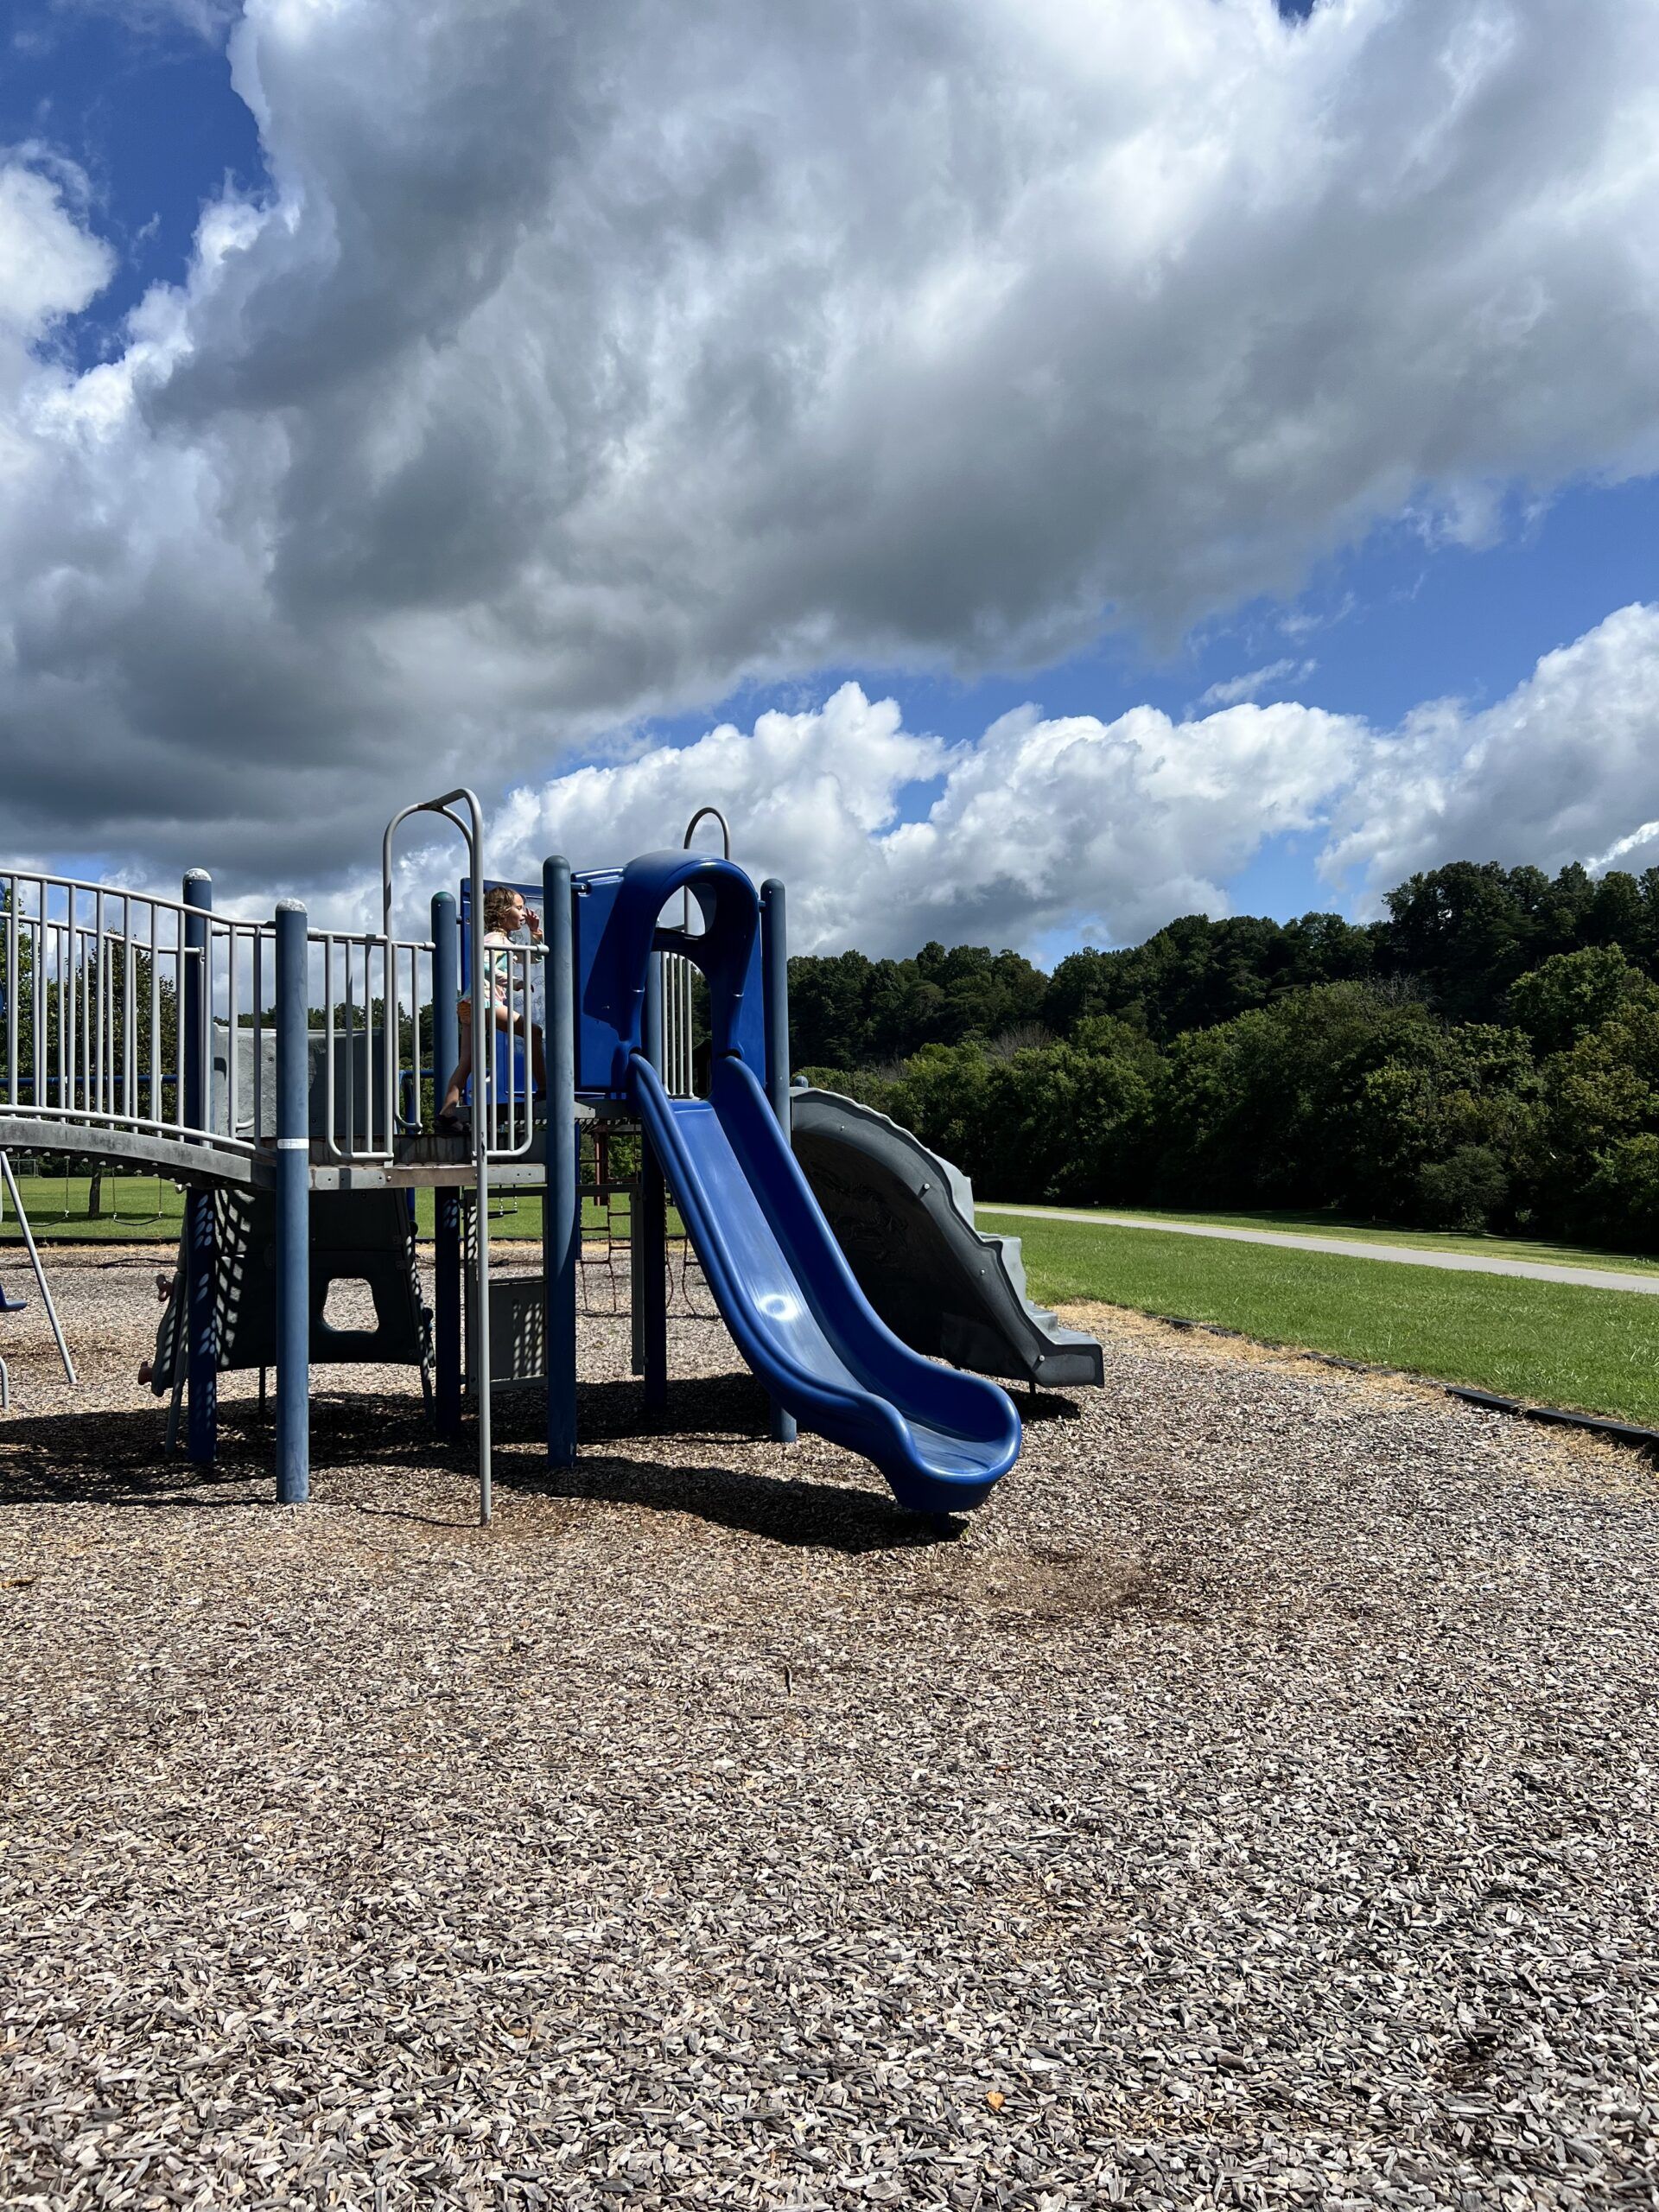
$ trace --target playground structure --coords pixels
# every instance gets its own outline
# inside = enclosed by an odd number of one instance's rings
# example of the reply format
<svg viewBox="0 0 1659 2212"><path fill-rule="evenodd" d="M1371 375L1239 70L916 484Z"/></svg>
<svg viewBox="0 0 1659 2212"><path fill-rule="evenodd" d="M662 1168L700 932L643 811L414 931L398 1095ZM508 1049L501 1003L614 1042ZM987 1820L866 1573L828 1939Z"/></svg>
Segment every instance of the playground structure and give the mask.
<svg viewBox="0 0 1659 2212"><path fill-rule="evenodd" d="M400 810L383 838L380 931L313 928L298 902L282 900L269 921L215 913L210 878L193 870L178 901L21 870L0 872L0 1147L96 1158L170 1177L187 1190L179 1285L158 1345L157 1388L171 1388L192 1460L211 1465L216 1443L218 1372L227 1364L274 1366L277 1497L298 1503L309 1494L309 1363L351 1357L418 1360L441 1435L459 1436L468 1398L475 1412L480 1519L491 1516L493 1385L501 1350L509 1380L545 1379L547 1458L563 1466L576 1453L576 1332L581 1140L632 1130L643 1146L630 1234L636 1363L651 1414L667 1412L667 1206L671 1195L737 1348L771 1395L773 1437L789 1441L798 1421L869 1458L907 1507L938 1512L976 1505L1018 1457L1020 1423L1001 1388L916 1351L873 1308L791 1152L785 887L754 884L728 857L671 850L580 875L556 856L526 893L541 906L543 943L484 944L483 816L474 796L460 790ZM440 817L462 836L467 863L461 895L433 898L427 938L393 932L396 835L416 814ZM491 1281L491 1193L543 1194L543 1271L533 1285ZM480 1031L467 1135L436 1133L429 1105L459 1058L461 974ZM371 1280L378 1325L360 1348L330 1335L322 1309L329 1278ZM435 1198L432 1313L425 1314L413 1268L412 1193L425 1187ZM704 976L710 1034L706 1096L693 1096L692 970ZM544 982L545 1098L537 1097L529 1043L537 982ZM372 1253L388 1255L385 1286L372 1281Z"/></svg>
<svg viewBox="0 0 1659 2212"><path fill-rule="evenodd" d="M927 1148L912 1133L868 1106L835 1093L803 1087L791 1097L791 1146L818 1203L872 1306L912 1349L988 1375L1043 1387L1100 1386L1104 1358L1097 1339L1065 1326L1027 1296L1020 1238L977 1230L971 1185L960 1170Z"/></svg>

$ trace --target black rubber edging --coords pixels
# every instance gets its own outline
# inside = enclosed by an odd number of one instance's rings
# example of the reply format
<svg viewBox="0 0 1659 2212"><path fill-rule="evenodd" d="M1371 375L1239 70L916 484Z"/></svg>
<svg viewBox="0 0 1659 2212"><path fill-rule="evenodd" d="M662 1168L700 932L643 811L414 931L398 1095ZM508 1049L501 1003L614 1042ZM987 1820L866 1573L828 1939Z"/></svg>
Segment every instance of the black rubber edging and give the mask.
<svg viewBox="0 0 1659 2212"><path fill-rule="evenodd" d="M1641 1452L1659 1463L1659 1431L1573 1410L1535 1404L1470 1387L1446 1382L1408 1370L1396 1370L1253 1337L1244 1331L1178 1316L1156 1314L1150 1316L1178 1329L1259 1344L1319 1363L1351 1371L1395 1377L1425 1385L1477 1408L1548 1426L1567 1427L1598 1435Z"/></svg>

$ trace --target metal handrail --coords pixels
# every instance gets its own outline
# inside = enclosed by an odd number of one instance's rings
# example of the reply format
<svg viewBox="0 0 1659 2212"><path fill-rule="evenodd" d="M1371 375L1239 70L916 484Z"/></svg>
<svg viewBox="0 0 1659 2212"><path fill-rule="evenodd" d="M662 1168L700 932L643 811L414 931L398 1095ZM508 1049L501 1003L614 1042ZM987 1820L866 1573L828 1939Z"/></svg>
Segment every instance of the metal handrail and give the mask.
<svg viewBox="0 0 1659 2212"><path fill-rule="evenodd" d="M247 1156L274 1141L275 955L273 923L215 912L205 905L26 868L0 870L0 1114L59 1127L181 1141ZM338 1163L391 1164L409 1118L399 1110L406 1072L419 1066L423 1021L432 1002L432 942L321 928L308 932L314 956L309 1002L323 1052L324 1154ZM530 1148L529 1103L512 1131L513 1154Z"/></svg>
<svg viewBox="0 0 1659 2212"><path fill-rule="evenodd" d="M664 961L663 991L664 1010L664 1082L671 1096L691 1096L694 1090L693 1001L693 963L681 954L665 954ZM683 839L683 849L690 851L696 831L703 821L709 818L718 824L722 840L722 858L730 861L732 844L729 825L721 810L708 804L696 810L689 821ZM687 936L691 935L692 898L689 886L683 894L682 928Z"/></svg>
<svg viewBox="0 0 1659 2212"><path fill-rule="evenodd" d="M247 1154L268 1135L263 1084L255 1080L251 1101L243 1099L241 1038L250 1038L256 1066L262 1065L270 1020L265 1000L275 972L269 951L270 924L219 915L188 901L26 868L0 872L0 1110L64 1126L175 1138Z"/></svg>
<svg viewBox="0 0 1659 2212"><path fill-rule="evenodd" d="M22 867L0 870L0 1116L184 1141L248 1156L274 1141L274 924L225 914L186 900ZM307 933L313 957L308 1001L323 1051L323 1155L339 1165L391 1164L413 1117L402 1109L433 997L433 941L358 930L315 928ZM490 1053L480 1054L478 1124L490 1160L524 1159L533 1148L535 1110L531 1083L499 1085ZM529 1045L532 947L488 948L488 967L508 988L508 1047Z"/></svg>
<svg viewBox="0 0 1659 2212"><path fill-rule="evenodd" d="M663 1066L660 1071L664 1088L671 1097L690 1097L694 1095L694 963L682 954L665 952L657 956L662 961L662 1027Z"/></svg>
<svg viewBox="0 0 1659 2212"><path fill-rule="evenodd" d="M317 929L308 931L314 976L320 967L323 1025L323 1144L327 1158L345 1164L390 1163L396 1158L397 1139L410 1132L399 1103L411 1074L418 1089L422 1063L421 1020L432 1002L434 946L430 939L394 938L373 931ZM359 1097L359 1061L364 1096Z"/></svg>
<svg viewBox="0 0 1659 2212"><path fill-rule="evenodd" d="M173 912L183 918L201 911L181 899L174 899L164 893L97 883L93 880L24 868L0 868L0 883L19 880L48 884L55 889L85 893L112 900L124 900ZM216 918L229 921L238 918L221 915Z"/></svg>

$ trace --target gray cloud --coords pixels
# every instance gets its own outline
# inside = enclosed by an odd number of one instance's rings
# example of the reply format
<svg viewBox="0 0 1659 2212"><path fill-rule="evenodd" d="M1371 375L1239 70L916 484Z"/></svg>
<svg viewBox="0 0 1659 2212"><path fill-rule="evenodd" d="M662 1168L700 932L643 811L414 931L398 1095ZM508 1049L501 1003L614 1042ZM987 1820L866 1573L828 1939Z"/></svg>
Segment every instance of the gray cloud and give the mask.
<svg viewBox="0 0 1659 2212"><path fill-rule="evenodd" d="M1078 9L1067 0L726 0L557 5L551 0L255 0L231 41L238 86L257 115L275 185L270 203L210 209L188 284L145 302L124 358L76 379L48 358L54 322L83 305L103 265L79 212L29 164L34 276L0 268L0 729L14 834L36 849L115 849L164 869L196 858L282 888L362 867L394 802L464 775L490 794L541 779L630 720L827 665L1036 666L1119 620L1164 638L1239 597L1292 587L1313 555L1411 505L1478 533L1495 484L1653 466L1659 198L1644 118L1659 58L1659 21L1645 0L1345 0L1291 28L1265 0Z"/></svg>

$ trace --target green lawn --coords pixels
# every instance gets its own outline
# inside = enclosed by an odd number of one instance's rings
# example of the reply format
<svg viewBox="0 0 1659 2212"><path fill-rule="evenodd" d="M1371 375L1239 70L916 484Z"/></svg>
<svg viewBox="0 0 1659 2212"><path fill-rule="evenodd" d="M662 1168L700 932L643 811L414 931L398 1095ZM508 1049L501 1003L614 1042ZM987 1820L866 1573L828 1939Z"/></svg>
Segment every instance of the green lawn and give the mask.
<svg viewBox="0 0 1659 2212"><path fill-rule="evenodd" d="M1124 1206L1102 1209L1103 1216L1117 1216L1154 1224L1164 1223L1319 1235L1344 1240L1380 1242L1426 1250L1638 1272L1659 1271L1659 1258L1650 1255L1540 1240L1477 1234L1414 1230L1322 1211L1268 1210L1244 1212L1200 1212ZM1035 1211L1073 1213L1095 1210L1039 1208ZM995 1205L979 1205L976 1213L995 1213Z"/></svg>
<svg viewBox="0 0 1659 2212"><path fill-rule="evenodd" d="M99 1214L88 1215L91 1179L88 1176L22 1175L17 1179L32 1230L41 1243L177 1243L182 1218L182 1193L175 1185L150 1176L105 1175L102 1179ZM8 1200L0 1230L0 1244L17 1244L22 1240Z"/></svg>
<svg viewBox="0 0 1659 2212"><path fill-rule="evenodd" d="M1402 1266L1350 1257L1006 1215L980 1208L980 1226L1020 1236L1033 1294L1046 1301L1101 1300L1161 1315L1219 1324L1263 1340L1332 1353L1525 1399L1659 1427L1659 1296Z"/></svg>
<svg viewBox="0 0 1659 2212"><path fill-rule="evenodd" d="M1049 1302L1093 1300L1233 1327L1261 1339L1319 1350L1521 1397L1659 1426L1659 1298L1502 1277L1412 1268L1349 1257L1007 1214L982 1207L980 1225L1020 1235L1034 1294ZM20 1178L33 1227L42 1243L176 1242L182 1212L180 1192L151 1178L105 1176L99 1216L88 1217L88 1178ZM1382 1232L1389 1242L1591 1264L1656 1264L1556 1245ZM541 1196L505 1193L491 1210L496 1239L540 1238ZM1165 1218L1354 1234L1359 1227L1322 1215L1169 1216ZM431 1235L433 1195L417 1195L419 1233ZM603 1218L591 1201L584 1206L584 1232L599 1231ZM0 1243L16 1243L17 1228L8 1210Z"/></svg>

